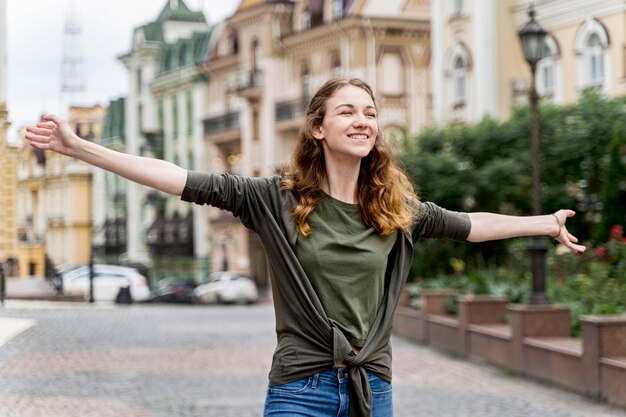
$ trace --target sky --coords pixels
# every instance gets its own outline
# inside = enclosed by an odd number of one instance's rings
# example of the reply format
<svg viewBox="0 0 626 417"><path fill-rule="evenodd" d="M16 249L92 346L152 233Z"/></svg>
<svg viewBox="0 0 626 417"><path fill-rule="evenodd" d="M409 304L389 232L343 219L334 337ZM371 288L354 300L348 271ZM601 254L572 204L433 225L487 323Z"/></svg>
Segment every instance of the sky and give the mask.
<svg viewBox="0 0 626 417"><path fill-rule="evenodd" d="M7 0L7 102L11 126L8 137L14 141L18 139L17 132L20 127L36 122L43 113L65 114L67 110L64 104L71 100L73 104L83 105L108 104L109 100L125 96L128 89L128 73L117 57L130 51L133 28L155 20L168 0ZM85 92L61 96L61 72L63 52L65 21L70 1L74 3L82 31L78 45L82 52ZM241 0L183 0L191 10L203 10L208 23L214 24L232 15Z"/></svg>

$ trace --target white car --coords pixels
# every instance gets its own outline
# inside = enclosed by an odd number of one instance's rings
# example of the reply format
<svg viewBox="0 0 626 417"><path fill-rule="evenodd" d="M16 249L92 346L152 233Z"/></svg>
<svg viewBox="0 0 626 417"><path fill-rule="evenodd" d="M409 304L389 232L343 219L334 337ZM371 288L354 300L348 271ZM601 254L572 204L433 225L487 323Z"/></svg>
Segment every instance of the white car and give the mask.
<svg viewBox="0 0 626 417"><path fill-rule="evenodd" d="M94 299L97 301L115 301L122 288L129 287L131 297L133 301L147 301L150 297L150 291L146 277L140 274L137 270L133 268L115 265L94 264ZM89 296L89 266L84 266L63 274L63 293L70 295L78 295Z"/></svg>
<svg viewBox="0 0 626 417"><path fill-rule="evenodd" d="M250 278L242 274L231 272L214 272L209 277L209 282L199 286L194 289L193 294L194 300L199 303L255 303L258 297L258 291L255 282Z"/></svg>

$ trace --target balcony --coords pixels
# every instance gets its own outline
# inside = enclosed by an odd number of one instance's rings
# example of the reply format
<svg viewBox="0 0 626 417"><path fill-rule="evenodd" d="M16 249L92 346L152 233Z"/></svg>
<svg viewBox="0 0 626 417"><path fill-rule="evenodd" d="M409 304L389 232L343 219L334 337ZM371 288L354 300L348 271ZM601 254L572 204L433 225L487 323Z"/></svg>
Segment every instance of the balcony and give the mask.
<svg viewBox="0 0 626 417"><path fill-rule="evenodd" d="M238 133L239 129L240 129L239 112L231 112L215 117L208 118L203 121L204 135L208 137L234 132Z"/></svg>
<svg viewBox="0 0 626 417"><path fill-rule="evenodd" d="M228 86L229 90L236 93L242 97L250 99L258 99L262 96L263 80L263 73L257 69L252 70L245 70L232 74L228 81Z"/></svg>
<svg viewBox="0 0 626 417"><path fill-rule="evenodd" d="M282 122L291 121L298 118L302 117L305 113L310 99L309 97L304 96L296 99L277 102L275 105L276 122Z"/></svg>

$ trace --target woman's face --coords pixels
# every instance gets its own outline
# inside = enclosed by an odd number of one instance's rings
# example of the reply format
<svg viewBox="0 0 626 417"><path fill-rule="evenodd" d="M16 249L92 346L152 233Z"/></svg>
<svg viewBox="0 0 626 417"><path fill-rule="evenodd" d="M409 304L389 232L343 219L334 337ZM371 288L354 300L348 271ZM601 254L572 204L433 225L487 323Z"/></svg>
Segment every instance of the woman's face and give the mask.
<svg viewBox="0 0 626 417"><path fill-rule="evenodd" d="M368 155L374 145L378 133L377 110L372 99L364 89L351 85L347 85L337 90L333 96L326 101L326 111L324 119L321 125L314 127L313 136L322 142L327 160L329 156L340 160L348 158L362 158Z"/></svg>

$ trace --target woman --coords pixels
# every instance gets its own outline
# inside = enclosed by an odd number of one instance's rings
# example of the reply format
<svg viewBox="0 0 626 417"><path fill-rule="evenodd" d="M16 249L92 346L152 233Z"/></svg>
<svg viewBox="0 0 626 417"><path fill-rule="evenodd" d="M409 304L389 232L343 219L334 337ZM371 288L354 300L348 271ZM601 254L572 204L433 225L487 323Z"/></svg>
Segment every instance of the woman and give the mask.
<svg viewBox="0 0 626 417"><path fill-rule="evenodd" d="M566 218L575 215L572 210L560 210L551 215L524 217L506 216L488 213L458 213L445 210L431 203L419 202L407 178L393 163L389 147L379 131L376 104L370 87L361 80L334 78L325 83L312 98L298 139L292 168L273 178L244 178L228 174L214 175L189 172L168 162L119 153L78 138L66 123L55 116L44 116L45 121L27 129L26 139L35 147L65 154L197 204L208 204L233 212L245 226L259 233L267 254L271 272L278 341L270 373L265 409L265 416L392 416L390 335L393 313L411 264L414 242L421 238L446 238L476 242L520 236L549 235L578 253L585 250L565 228Z"/></svg>

